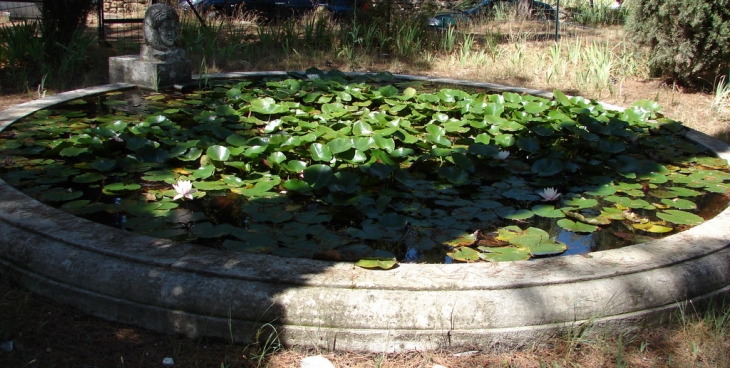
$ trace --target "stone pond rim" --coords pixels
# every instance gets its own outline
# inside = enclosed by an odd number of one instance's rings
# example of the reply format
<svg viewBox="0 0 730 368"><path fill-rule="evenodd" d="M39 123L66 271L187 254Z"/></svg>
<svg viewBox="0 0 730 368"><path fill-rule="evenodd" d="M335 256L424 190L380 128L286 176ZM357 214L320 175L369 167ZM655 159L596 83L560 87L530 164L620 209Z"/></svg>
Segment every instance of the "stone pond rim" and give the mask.
<svg viewBox="0 0 730 368"><path fill-rule="evenodd" d="M686 231L654 241L613 250L530 261L468 264L403 264L389 271L375 271L358 268L352 264L229 252L128 233L76 217L33 200L0 180L0 273L39 294L92 315L165 333L181 333L191 336L233 337L242 342L251 341L257 331L269 332L274 325L283 344L346 350L382 352L462 346L485 348L516 348L533 344L557 333L586 327L631 330L686 305L730 295L730 207L709 221ZM76 98L133 87L124 83L68 92L16 106L0 112L0 131L17 119L42 108ZM722 158L730 159L729 146L693 130L687 135L716 151ZM461 85L542 95L550 98L550 93L491 84L457 81ZM232 73L208 77L254 77L286 74L278 73ZM404 76L398 78L454 83L450 80Z"/></svg>

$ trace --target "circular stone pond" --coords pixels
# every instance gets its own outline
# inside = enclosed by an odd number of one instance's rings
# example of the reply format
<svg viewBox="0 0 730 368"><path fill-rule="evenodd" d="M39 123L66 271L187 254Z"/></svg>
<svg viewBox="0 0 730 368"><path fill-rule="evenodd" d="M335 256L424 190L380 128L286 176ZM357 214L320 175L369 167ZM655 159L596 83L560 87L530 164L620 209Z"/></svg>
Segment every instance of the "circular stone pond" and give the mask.
<svg viewBox="0 0 730 368"><path fill-rule="evenodd" d="M404 264L387 271L366 270L347 263L280 257L220 250L134 234L82 219L44 205L0 181L0 272L37 293L102 318L136 325L160 332L234 338L244 343L264 334L275 333L283 344L375 352L467 346L512 348L531 345L554 334L610 328L625 332L666 316L669 312L728 294L730 290L730 212L729 208L705 223L668 237L619 249L559 257L500 263ZM130 85L118 84L73 91L16 106L0 113L0 129L40 109L85 96L134 88ZM551 97L549 93L483 83L427 79L431 81ZM691 130L688 137L713 149L721 158L730 159L729 146ZM275 73L236 73L208 76L212 78L242 78L286 74ZM403 79L424 80L428 78L396 76Z"/></svg>

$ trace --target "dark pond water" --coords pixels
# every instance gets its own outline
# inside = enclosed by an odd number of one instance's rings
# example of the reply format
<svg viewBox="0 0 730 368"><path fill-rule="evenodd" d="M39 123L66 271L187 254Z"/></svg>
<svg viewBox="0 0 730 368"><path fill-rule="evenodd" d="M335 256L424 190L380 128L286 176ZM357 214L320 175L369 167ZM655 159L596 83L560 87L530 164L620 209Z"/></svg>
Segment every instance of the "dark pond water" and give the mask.
<svg viewBox="0 0 730 368"><path fill-rule="evenodd" d="M370 79L366 85L335 83L313 77L289 81L257 80L245 85L229 81L204 90L165 94L130 91L89 98L40 112L0 134L0 153L6 158L0 173L5 180L34 197L79 216L125 230L222 249L321 259L354 261L364 258L396 258L402 262L500 261L577 254L617 248L677 233L712 217L728 207L728 164L673 131L681 129L651 110L652 104L638 106L625 113L605 112L594 102L582 99L550 101L512 94L491 96L470 88L468 94L442 85ZM191 199L174 198L181 180L192 182ZM554 188L559 195L553 199L545 188Z"/></svg>

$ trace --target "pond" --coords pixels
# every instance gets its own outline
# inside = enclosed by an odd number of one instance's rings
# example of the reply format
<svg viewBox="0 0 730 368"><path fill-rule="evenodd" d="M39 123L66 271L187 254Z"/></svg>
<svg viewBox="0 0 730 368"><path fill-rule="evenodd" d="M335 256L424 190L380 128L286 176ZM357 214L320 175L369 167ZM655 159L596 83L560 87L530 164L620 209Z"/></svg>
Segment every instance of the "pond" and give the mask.
<svg viewBox="0 0 730 368"><path fill-rule="evenodd" d="M388 268L399 262L507 261L611 249L672 234L703 222L726 208L730 177L726 163L702 146L684 138L682 125L663 117L656 102L641 101L625 111L607 111L597 102L556 92L553 100L512 93L497 94L418 82L403 82L386 73L350 78L341 73L312 70L283 77L220 82L186 93L112 93L44 110L14 124L0 135L0 151L3 155L2 178L29 195L77 215L134 232L229 250L332 260L358 261L363 267Z"/></svg>

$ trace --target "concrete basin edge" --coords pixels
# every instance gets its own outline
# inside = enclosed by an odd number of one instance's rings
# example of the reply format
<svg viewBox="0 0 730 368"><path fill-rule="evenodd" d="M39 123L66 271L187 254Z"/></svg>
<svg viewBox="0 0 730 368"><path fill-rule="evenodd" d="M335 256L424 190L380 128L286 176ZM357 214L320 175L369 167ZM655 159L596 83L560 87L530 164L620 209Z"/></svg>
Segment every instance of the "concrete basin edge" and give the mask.
<svg viewBox="0 0 730 368"><path fill-rule="evenodd" d="M284 344L367 351L394 351L438 348L451 346L514 347L526 346L554 334L589 326L631 329L666 315L683 305L726 296L730 290L730 209L695 228L660 240L609 251L524 262L490 264L421 265L405 264L391 271L368 271L349 264L226 252L132 234L81 219L38 203L0 180L0 272L40 294L93 315L162 332L228 338L231 332L242 342L250 341L257 331L275 332ZM0 129L37 110L74 98L133 87L129 85L108 85L74 91L19 105L0 113ZM689 136L714 149L722 158L730 159L728 146L694 131ZM254 76L246 73L233 73L233 77ZM518 87L501 86L507 90L520 92Z"/></svg>

